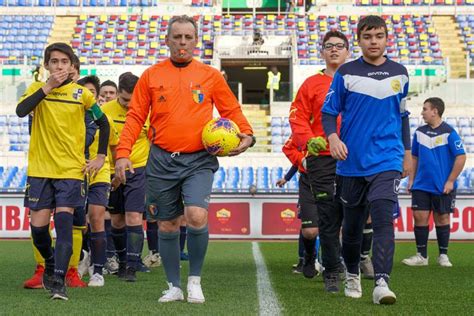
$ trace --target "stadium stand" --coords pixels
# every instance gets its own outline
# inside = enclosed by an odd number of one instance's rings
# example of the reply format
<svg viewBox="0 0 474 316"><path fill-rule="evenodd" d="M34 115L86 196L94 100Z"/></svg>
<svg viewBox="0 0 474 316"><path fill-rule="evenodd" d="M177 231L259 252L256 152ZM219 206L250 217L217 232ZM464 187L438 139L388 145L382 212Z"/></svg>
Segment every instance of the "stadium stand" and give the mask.
<svg viewBox="0 0 474 316"><path fill-rule="evenodd" d="M466 5L474 5L474 0L356 0L355 4L359 6L408 6L445 6Z"/></svg>

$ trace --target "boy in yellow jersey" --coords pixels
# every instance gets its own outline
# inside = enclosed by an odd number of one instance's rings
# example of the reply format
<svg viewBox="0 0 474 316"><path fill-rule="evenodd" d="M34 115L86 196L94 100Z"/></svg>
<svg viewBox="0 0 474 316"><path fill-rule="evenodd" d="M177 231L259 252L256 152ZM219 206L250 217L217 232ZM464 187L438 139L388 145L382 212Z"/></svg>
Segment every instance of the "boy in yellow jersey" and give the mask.
<svg viewBox="0 0 474 316"><path fill-rule="evenodd" d="M50 298L68 300L65 285L65 276L72 251L72 230L74 209L83 205L85 192L83 178L85 173L96 173L103 165L107 152L107 142L109 135L109 124L90 92L72 81L69 76L74 54L71 47L64 43L53 43L45 49L44 66L51 73L46 83L36 82L29 87L17 105L16 112L19 117L23 117L34 111L32 123L30 145L28 156L27 206L31 209L31 232L34 245L45 259L45 271L43 277L43 286L52 293ZM86 162L84 156L85 124L77 124L77 117L83 118L86 110L91 111L100 131L98 156L94 160ZM57 238L54 254L51 244L51 237L49 233L50 215L55 208L55 226Z"/></svg>
<svg viewBox="0 0 474 316"><path fill-rule="evenodd" d="M122 185L115 177L112 181L112 191L110 195L109 205L109 209L112 219L112 235L119 260L119 267L118 278L131 282L136 281L136 272L139 267L144 235L142 224L142 217L145 210L145 168L149 152L149 143L147 137L147 131L149 123L147 122L142 128L138 139L132 150L130 158L133 163L134 169L126 171L126 182ZM118 98L103 105L102 110L109 118L113 120L114 126L118 133L121 134L125 121L128 109L128 103L130 102L138 77L130 73L125 73L120 76L119 81ZM114 165L111 163L111 173L114 174Z"/></svg>
<svg viewBox="0 0 474 316"><path fill-rule="evenodd" d="M105 212L108 203L110 191L110 163L109 159L110 155L106 158L103 166L95 176L90 177L87 197L88 213L91 230L90 237L91 259L93 266L93 272L91 273L88 285L94 287L100 287L104 286L103 269L106 259L106 236L104 224ZM78 83L91 91L97 98L99 89L98 77L93 76L89 76L79 80ZM98 136L97 131L92 143L88 149L89 159L93 159L97 156L98 146ZM114 151L113 147L117 145L118 141L118 135L113 127L113 123L109 118L109 124L111 128L109 139L109 145Z"/></svg>
<svg viewBox="0 0 474 316"><path fill-rule="evenodd" d="M87 283L83 282L78 273L78 266L80 258L83 238L83 233L86 228L85 209L85 205L75 209L73 221L73 249L68 270L66 274L66 285L69 287L86 287ZM38 250L33 243L33 248L34 258L36 262L36 268L33 276L24 282L24 288L33 289L38 289L43 288L42 279L44 271L45 261ZM80 75L80 62L78 57L74 54L72 61L72 66L70 70L69 77L72 81L76 82ZM87 142L88 136L92 141L97 130L97 126L91 126L86 122L86 148L90 143ZM31 131L32 117L30 114L29 119L29 127ZM88 120L93 122L92 117Z"/></svg>

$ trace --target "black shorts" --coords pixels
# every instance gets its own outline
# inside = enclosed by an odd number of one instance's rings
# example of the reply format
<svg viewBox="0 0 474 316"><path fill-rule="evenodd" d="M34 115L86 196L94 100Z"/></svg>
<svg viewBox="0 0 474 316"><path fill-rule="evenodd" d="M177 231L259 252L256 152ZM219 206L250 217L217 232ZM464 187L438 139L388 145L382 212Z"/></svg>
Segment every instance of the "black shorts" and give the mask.
<svg viewBox="0 0 474 316"><path fill-rule="evenodd" d="M456 195L455 190L448 194L437 195L429 192L417 190L412 190L412 211L419 211L421 210L426 211L431 211L436 212L441 214L448 213L453 213L455 206L455 199Z"/></svg>
<svg viewBox="0 0 474 316"><path fill-rule="evenodd" d="M123 214L126 212L136 212L143 213L145 210L145 168L143 167L133 169L136 173L132 174L128 171L126 171L126 184L121 184L115 191L111 191L110 194L108 208L110 214Z"/></svg>
<svg viewBox="0 0 474 316"><path fill-rule="evenodd" d="M70 179L58 179L34 177L28 177L26 186L24 206L29 207L32 211L44 209L54 209L60 207L66 207L73 208L84 207L86 191L84 180Z"/></svg>
<svg viewBox="0 0 474 316"><path fill-rule="evenodd" d="M307 174L309 179L312 192L316 201L333 201L334 199L335 184L336 170L336 160L330 156L309 156L306 158L307 168Z"/></svg>
<svg viewBox="0 0 474 316"><path fill-rule="evenodd" d="M401 173L398 171L386 171L374 175L363 177L356 177L340 176L338 179L338 187L340 184L340 201L347 207L355 207L365 205L376 200L381 200L383 199L398 202L398 192L400 185L400 181Z"/></svg>
<svg viewBox="0 0 474 316"><path fill-rule="evenodd" d="M301 227L303 228L318 227L318 223L319 217L318 210L316 204L311 188L307 174L301 173L299 180L299 206L300 216L302 223Z"/></svg>

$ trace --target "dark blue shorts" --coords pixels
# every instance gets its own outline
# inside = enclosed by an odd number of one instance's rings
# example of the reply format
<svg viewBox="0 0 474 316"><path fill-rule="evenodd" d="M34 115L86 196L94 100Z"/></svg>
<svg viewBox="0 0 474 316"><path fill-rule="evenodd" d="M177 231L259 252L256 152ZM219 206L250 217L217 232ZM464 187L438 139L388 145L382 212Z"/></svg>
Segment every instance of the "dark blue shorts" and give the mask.
<svg viewBox="0 0 474 316"><path fill-rule="evenodd" d="M24 206L29 208L34 211L44 209L54 209L58 207L64 207L75 208L84 207L86 191L85 182L81 180L71 179L57 179L33 177L28 177L26 186Z"/></svg>
<svg viewBox="0 0 474 316"><path fill-rule="evenodd" d="M454 213L456 192L454 191L448 194L437 195L429 192L418 190L412 190L412 209L415 211L423 210L426 211L431 211L443 214L444 213Z"/></svg>
<svg viewBox="0 0 474 316"><path fill-rule="evenodd" d="M184 214L184 206L195 206L208 209L214 174L219 167L216 157L211 155L206 151L201 151L193 153L182 153L178 154L168 152L152 144L147 165L146 176L147 218L161 220L172 220Z"/></svg>
<svg viewBox="0 0 474 316"><path fill-rule="evenodd" d="M387 171L365 177L356 177L338 176L338 187L340 184L340 199L344 206L349 207L354 207L367 204L376 200L381 200L383 199L398 202L398 193L400 185L400 181L401 173L398 171Z"/></svg>
<svg viewBox="0 0 474 316"><path fill-rule="evenodd" d="M143 213L145 210L145 167L134 168L135 173L133 174L126 170L126 185L121 184L115 191L111 191L108 205L108 209L111 214L123 214L126 212L136 212Z"/></svg>
<svg viewBox="0 0 474 316"><path fill-rule="evenodd" d="M110 189L110 184L108 183L96 183L94 184L89 186L87 197L87 203L90 204L102 206L107 207L109 203Z"/></svg>

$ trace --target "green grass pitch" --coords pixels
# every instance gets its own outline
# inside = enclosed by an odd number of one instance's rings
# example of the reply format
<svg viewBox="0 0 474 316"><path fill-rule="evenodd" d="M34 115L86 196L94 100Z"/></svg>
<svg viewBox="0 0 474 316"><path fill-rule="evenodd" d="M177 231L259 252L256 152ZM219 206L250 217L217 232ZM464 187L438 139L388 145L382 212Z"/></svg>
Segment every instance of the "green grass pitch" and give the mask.
<svg viewBox="0 0 474 316"><path fill-rule="evenodd" d="M181 315L259 315L256 271L251 242L235 242L217 241L211 242L205 264L202 283L206 301L204 305L183 303L160 304L157 300L166 286L163 267L154 268L151 273L138 275L138 283L127 283L118 281L115 276L106 276L106 285L102 288L68 289L69 301L50 301L45 290L27 290L22 288L23 281L32 275L34 264L30 242L0 240L0 276L0 315L104 315L108 314ZM398 298L394 306L377 306L371 303L372 281L363 279L363 298L358 300L345 298L342 291L338 294L325 294L321 276L308 280L291 273L291 265L296 262L296 242L261 242L260 246L273 287L284 315L474 315L474 243L451 243L449 255L454 268L441 268L436 264L437 248L435 243L429 244L430 265L426 267L406 267L399 262L415 252L413 243L397 243L391 286ZM188 263L182 262L182 281L185 288Z"/></svg>

